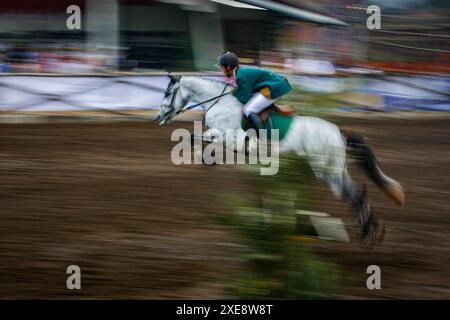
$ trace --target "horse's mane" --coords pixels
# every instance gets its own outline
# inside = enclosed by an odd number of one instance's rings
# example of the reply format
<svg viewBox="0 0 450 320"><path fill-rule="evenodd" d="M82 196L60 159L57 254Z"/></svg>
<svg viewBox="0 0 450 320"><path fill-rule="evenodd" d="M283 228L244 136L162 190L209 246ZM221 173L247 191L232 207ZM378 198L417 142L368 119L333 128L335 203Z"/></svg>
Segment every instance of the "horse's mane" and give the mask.
<svg viewBox="0 0 450 320"><path fill-rule="evenodd" d="M213 78L213 76L201 76L200 79L208 80L209 81L219 84L224 84L227 82L217 79Z"/></svg>
<svg viewBox="0 0 450 320"><path fill-rule="evenodd" d="M185 76L192 79L199 80L204 80L217 85L221 85L222 86L226 84L227 82L223 80L212 78L216 76L198 76L200 77L192 76Z"/></svg>
<svg viewBox="0 0 450 320"><path fill-rule="evenodd" d="M224 90L228 91L233 88L227 84L227 82L212 78L209 76L183 76L187 81L191 83L192 89L196 90L200 92L209 94L210 96L214 94L220 94Z"/></svg>

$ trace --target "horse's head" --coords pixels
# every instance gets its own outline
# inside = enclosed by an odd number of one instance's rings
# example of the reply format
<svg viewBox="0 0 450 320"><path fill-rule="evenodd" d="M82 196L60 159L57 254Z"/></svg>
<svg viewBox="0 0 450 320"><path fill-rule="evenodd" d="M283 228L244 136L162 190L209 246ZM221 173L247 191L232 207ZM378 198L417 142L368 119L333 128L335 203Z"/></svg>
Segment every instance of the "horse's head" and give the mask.
<svg viewBox="0 0 450 320"><path fill-rule="evenodd" d="M187 101L183 98L181 84L181 76L175 76L169 75L170 81L167 88L165 92L164 99L159 112L155 119L160 125L165 125L171 122L175 115L183 108Z"/></svg>

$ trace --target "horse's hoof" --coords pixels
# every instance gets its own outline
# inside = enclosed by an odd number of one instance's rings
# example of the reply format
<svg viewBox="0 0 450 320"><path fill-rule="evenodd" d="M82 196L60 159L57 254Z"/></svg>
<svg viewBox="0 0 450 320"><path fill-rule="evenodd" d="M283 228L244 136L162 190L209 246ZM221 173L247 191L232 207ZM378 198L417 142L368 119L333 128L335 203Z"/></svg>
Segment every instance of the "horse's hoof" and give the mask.
<svg viewBox="0 0 450 320"><path fill-rule="evenodd" d="M364 247L368 248L372 248L379 244L384 240L385 232L385 226L382 220L377 218L371 217L370 219L363 228L362 233L363 240L362 243Z"/></svg>

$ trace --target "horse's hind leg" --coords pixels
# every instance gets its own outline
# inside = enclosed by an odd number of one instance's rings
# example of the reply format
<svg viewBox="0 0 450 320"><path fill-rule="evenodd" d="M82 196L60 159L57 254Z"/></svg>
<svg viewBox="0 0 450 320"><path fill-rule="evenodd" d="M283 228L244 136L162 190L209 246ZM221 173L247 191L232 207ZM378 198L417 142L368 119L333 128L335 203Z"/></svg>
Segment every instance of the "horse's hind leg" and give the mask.
<svg viewBox="0 0 450 320"><path fill-rule="evenodd" d="M354 183L346 170L344 171L342 182L342 189L341 198L350 202L357 215L358 221L362 229L363 243L368 246L373 245L378 241L384 239L384 223L375 214L369 202L366 186L364 185L360 186Z"/></svg>
<svg viewBox="0 0 450 320"><path fill-rule="evenodd" d="M341 199L345 200L351 203L356 212L359 224L362 226L368 221L370 216L372 212L368 199L367 193L365 185L359 185L354 182L346 171L343 176L341 188L342 188L341 195Z"/></svg>
<svg viewBox="0 0 450 320"><path fill-rule="evenodd" d="M362 136L354 132L346 130L343 130L344 136L346 138L347 146L353 150L356 157L357 163L377 185L383 190L398 204L402 206L405 202L405 195L402 187L398 182L384 174L377 160L373 151Z"/></svg>
<svg viewBox="0 0 450 320"><path fill-rule="evenodd" d="M365 185L358 185L352 180L345 167L338 168L335 167L333 171L325 173L319 171L315 171L316 176L327 183L337 198L349 202L356 214L357 219L361 229L364 245L369 246L373 245L378 241L383 239L384 235L384 224L374 213L369 201Z"/></svg>

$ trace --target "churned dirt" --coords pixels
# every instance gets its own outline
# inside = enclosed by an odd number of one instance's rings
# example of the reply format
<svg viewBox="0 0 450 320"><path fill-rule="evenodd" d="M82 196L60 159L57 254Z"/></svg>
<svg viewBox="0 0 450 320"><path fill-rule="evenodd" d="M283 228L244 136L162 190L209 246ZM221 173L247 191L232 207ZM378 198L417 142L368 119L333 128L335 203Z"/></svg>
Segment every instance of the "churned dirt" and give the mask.
<svg viewBox="0 0 450 320"><path fill-rule="evenodd" d="M174 166L170 159L172 130L177 127L193 128L191 124L178 122L168 127L159 127L152 123L134 122L102 123L1 124L0 132L0 299L27 298L39 299L58 298L176 298L203 299L228 298L226 287L233 275L243 267L239 259L241 247L231 230L214 222L212 217L230 212L217 196L224 191L248 192L248 187L235 166ZM386 222L386 236L384 242L371 251L362 247L353 235L350 243L319 242L308 244L320 255L338 265L343 277L338 298L450 298L450 180L449 120L349 119L340 121L342 126L362 132L373 147L385 173L400 181L405 188L407 203L400 209L372 184L367 183L375 212ZM310 187L317 189L316 209L343 219L351 231L354 218L348 206L336 200L322 184L316 183ZM382 290L366 289L366 267L373 264L379 265L382 272ZM82 290L66 289L66 267L78 264L82 273ZM363 175L355 173L355 179L362 181Z"/></svg>

